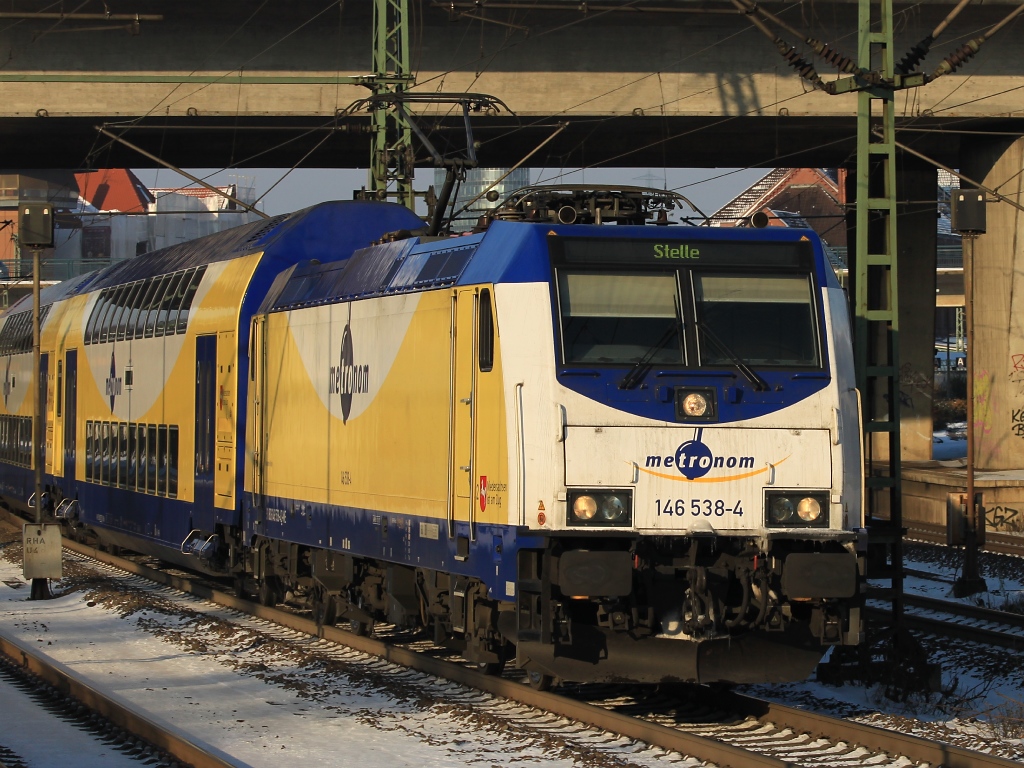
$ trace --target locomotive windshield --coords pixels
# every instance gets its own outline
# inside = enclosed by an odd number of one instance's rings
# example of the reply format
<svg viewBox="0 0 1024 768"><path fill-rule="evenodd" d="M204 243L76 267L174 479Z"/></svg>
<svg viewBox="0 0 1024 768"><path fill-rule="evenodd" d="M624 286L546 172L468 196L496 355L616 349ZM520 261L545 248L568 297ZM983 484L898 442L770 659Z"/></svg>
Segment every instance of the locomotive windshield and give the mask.
<svg viewBox="0 0 1024 768"><path fill-rule="evenodd" d="M729 351L751 365L806 367L817 367L819 363L811 289L807 276L769 275L721 275L693 273L693 282L696 312L699 325L710 330L711 334L699 333L700 362L704 365L730 365Z"/></svg>
<svg viewBox="0 0 1024 768"><path fill-rule="evenodd" d="M593 272L560 271L558 277L559 302L562 327L563 358L566 363L635 363L647 356L648 361L657 364L678 364L684 362L678 306L676 273L631 274L616 272Z"/></svg>

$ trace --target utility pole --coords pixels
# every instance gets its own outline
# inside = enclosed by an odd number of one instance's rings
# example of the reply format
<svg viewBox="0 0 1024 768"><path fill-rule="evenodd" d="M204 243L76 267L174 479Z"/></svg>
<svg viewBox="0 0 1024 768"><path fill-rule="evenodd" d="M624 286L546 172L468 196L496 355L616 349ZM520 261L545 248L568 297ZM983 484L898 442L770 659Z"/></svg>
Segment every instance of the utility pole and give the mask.
<svg viewBox="0 0 1024 768"><path fill-rule="evenodd" d="M398 203L415 210L415 193L413 189L415 163L411 126L405 112L388 105L386 100L378 99L371 104L371 142L370 191L376 199L397 198ZM407 0L374 0L372 73L369 85L375 97L395 96L397 101L415 82L410 69ZM390 188L393 182L395 186L394 192Z"/></svg>
<svg viewBox="0 0 1024 768"><path fill-rule="evenodd" d="M978 190L961 190L953 194L951 202L952 229L961 233L964 245L963 262L965 301L967 396L967 459L966 498L961 497L961 509L966 509L964 537L964 565L960 575L953 585L953 596L964 597L987 590L987 584L979 572L979 545L984 536L985 520L981 495L975 492L975 471L974 364L976 353L974 330L974 245L976 237L986 231L985 192Z"/></svg>
<svg viewBox="0 0 1024 768"><path fill-rule="evenodd" d="M854 329L856 374L864 405L866 516L869 547L882 555L869 559L868 568L881 571L875 575L890 578L890 587L875 595L891 602L893 630L901 627L903 607L903 574L899 365L899 322L897 244L895 117L895 86L857 88L858 106L855 229ZM858 61L862 69L879 75L881 84L895 83L892 0L859 0ZM875 454L884 454L877 463Z"/></svg>
<svg viewBox="0 0 1024 768"><path fill-rule="evenodd" d="M34 472L34 491L29 506L34 506L35 524L26 524L23 529L23 566L25 578L31 580L31 599L50 599L49 578L61 578L62 572L60 525L44 524L42 479L45 454L43 446L45 409L45 381L41 363L41 318L40 253L43 246L52 246L54 221L52 205L23 203L19 205L19 243L31 247L33 256L33 307L32 312L33 352L32 399L33 404L31 461Z"/></svg>

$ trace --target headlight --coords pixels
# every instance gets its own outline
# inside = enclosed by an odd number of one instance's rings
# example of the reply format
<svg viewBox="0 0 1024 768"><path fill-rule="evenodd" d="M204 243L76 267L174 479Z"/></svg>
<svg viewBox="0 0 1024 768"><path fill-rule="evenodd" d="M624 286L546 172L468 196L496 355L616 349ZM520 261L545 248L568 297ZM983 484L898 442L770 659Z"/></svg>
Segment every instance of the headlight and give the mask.
<svg viewBox="0 0 1024 768"><path fill-rule="evenodd" d="M798 503L796 511L799 518L805 522L811 523L817 520L821 514L821 506L819 502L812 497L805 497Z"/></svg>
<svg viewBox="0 0 1024 768"><path fill-rule="evenodd" d="M632 525L632 490L610 490L570 490L567 495L567 526L595 526L624 527Z"/></svg>
<svg viewBox="0 0 1024 768"><path fill-rule="evenodd" d="M770 508L770 518L772 523L783 523L789 520L793 517L794 508L790 499L786 497L777 497L772 502Z"/></svg>
<svg viewBox="0 0 1024 768"><path fill-rule="evenodd" d="M600 512L601 518L611 523L617 522L624 518L627 513L626 506L622 498L616 495L608 495L602 501Z"/></svg>
<svg viewBox="0 0 1024 768"><path fill-rule="evenodd" d="M577 497L573 504L572 513L575 518L581 521L588 521L592 519L597 511L597 502L592 496L586 495L582 495Z"/></svg>
<svg viewBox="0 0 1024 768"><path fill-rule="evenodd" d="M765 500L766 525L770 527L819 527L824 528L829 526L829 496L827 492L787 491L774 491L766 493Z"/></svg>
<svg viewBox="0 0 1024 768"><path fill-rule="evenodd" d="M675 387L674 391L675 399L675 416L677 421L685 422L690 421L713 422L718 420L717 407L717 390L712 387Z"/></svg>
<svg viewBox="0 0 1024 768"><path fill-rule="evenodd" d="M688 416L692 418L702 417L706 414L708 406L707 401L703 394L691 392L685 396L682 406L683 412Z"/></svg>

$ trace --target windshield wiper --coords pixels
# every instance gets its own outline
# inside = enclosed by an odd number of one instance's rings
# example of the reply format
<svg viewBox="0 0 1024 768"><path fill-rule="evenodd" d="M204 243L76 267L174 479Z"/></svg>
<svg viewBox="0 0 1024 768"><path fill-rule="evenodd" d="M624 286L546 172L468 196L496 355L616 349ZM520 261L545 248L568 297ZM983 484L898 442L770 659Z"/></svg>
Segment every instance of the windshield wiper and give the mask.
<svg viewBox="0 0 1024 768"><path fill-rule="evenodd" d="M677 326L675 322L666 329L666 330L660 339L635 363L633 368L628 372L618 384L618 388L626 390L635 388L643 378L654 356L677 332Z"/></svg>
<svg viewBox="0 0 1024 768"><path fill-rule="evenodd" d="M694 325L713 343L754 386L755 391L770 391L770 385L755 371L737 355L705 324L697 320Z"/></svg>

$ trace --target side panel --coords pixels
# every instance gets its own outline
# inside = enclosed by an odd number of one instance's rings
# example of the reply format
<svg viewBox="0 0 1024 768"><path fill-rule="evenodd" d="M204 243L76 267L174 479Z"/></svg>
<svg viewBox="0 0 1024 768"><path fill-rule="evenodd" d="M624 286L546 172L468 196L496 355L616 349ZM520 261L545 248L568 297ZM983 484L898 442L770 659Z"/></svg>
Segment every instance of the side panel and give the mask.
<svg viewBox="0 0 1024 768"><path fill-rule="evenodd" d="M495 337L493 361L481 371L473 335L478 335L480 292L475 288L455 293L443 290L268 314L253 344L266 349L254 372L257 382L252 388L247 480L252 491L263 477L262 494L253 496L254 533L395 561L477 575L503 596L513 596L514 560L501 556L516 549L515 531L508 527L507 450L500 351ZM458 459L452 460L454 409L461 409ZM457 346L461 351L459 379L462 391L453 391L452 357ZM453 521L448 516L452 500L459 505ZM266 437L257 440L257 427Z"/></svg>

